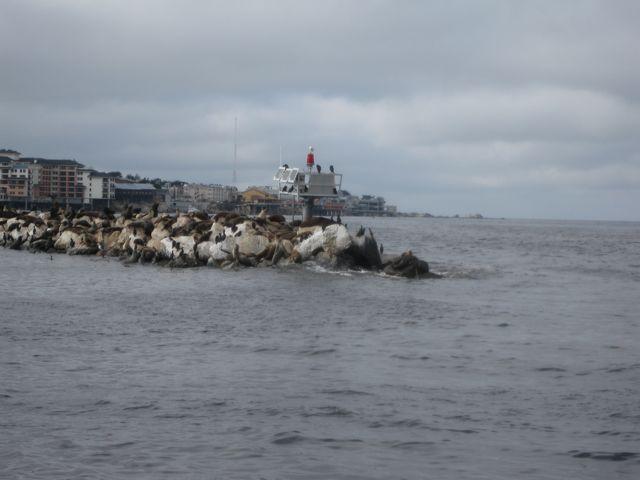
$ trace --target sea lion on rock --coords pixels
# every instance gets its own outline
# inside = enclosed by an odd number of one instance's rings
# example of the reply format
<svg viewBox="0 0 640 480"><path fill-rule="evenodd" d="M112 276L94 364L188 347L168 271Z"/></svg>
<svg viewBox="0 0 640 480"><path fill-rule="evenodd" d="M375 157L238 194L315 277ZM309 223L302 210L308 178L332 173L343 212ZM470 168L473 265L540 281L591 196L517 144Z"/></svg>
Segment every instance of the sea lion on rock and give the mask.
<svg viewBox="0 0 640 480"><path fill-rule="evenodd" d="M223 211L224 212L219 212L214 215L213 220L216 222L222 221L223 222L228 218L233 218L239 215L231 212L227 212Z"/></svg>
<svg viewBox="0 0 640 480"><path fill-rule="evenodd" d="M324 217L312 217L312 218L304 221L300 223L299 227L302 228L314 227L318 226L321 227L325 227L334 223L336 223L332 220Z"/></svg>
<svg viewBox="0 0 640 480"><path fill-rule="evenodd" d="M146 236L151 236L152 233L155 227L153 223L151 221L147 220L137 220L128 225L131 227L142 230Z"/></svg>

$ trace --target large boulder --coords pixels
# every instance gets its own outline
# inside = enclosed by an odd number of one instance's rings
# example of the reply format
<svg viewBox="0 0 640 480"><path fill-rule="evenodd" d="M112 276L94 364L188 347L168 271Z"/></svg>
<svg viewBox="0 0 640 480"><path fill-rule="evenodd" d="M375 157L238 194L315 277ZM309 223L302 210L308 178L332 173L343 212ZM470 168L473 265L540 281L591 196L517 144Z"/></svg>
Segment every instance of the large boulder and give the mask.
<svg viewBox="0 0 640 480"><path fill-rule="evenodd" d="M352 240L347 228L339 224L333 224L326 227L322 232L323 238L323 250L329 254L335 256L339 255L346 251L351 246Z"/></svg>
<svg viewBox="0 0 640 480"><path fill-rule="evenodd" d="M331 224L325 228L315 227L314 231L297 245L294 248L293 256L296 261L306 261L322 252L326 253L325 257L336 257L341 255L352 247L352 239L347 229L343 225L335 224Z"/></svg>
<svg viewBox="0 0 640 480"><path fill-rule="evenodd" d="M323 250L324 244L324 237L322 229L318 228L311 235L294 247L293 255L296 259L298 261L302 262L307 260L318 253Z"/></svg>
<svg viewBox="0 0 640 480"><path fill-rule="evenodd" d="M68 228L61 232L54 244L54 249L61 251L65 251L70 254L95 254L98 250L98 246L93 236L76 227Z"/></svg>
<svg viewBox="0 0 640 480"><path fill-rule="evenodd" d="M392 276L398 276L408 278L440 278L440 276L429 271L429 266L427 262L420 259L413 255L412 251L407 251L400 255L401 256L394 257L385 262L384 269L385 273Z"/></svg>
<svg viewBox="0 0 640 480"><path fill-rule="evenodd" d="M354 264L356 266L368 269L380 269L382 266L382 260L378 245L371 231L365 233L362 227L352 240L352 242L346 253L353 258Z"/></svg>
<svg viewBox="0 0 640 480"><path fill-rule="evenodd" d="M268 238L262 235L252 234L246 234L235 238L236 245L238 245L240 254L247 256L254 256L252 257L260 256L268 248L270 243Z"/></svg>

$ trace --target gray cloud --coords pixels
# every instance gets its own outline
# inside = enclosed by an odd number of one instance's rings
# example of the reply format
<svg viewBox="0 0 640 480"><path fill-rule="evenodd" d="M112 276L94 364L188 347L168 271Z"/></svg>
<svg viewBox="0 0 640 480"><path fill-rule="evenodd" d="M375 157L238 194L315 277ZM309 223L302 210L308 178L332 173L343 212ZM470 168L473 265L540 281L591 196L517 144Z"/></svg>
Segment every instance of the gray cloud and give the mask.
<svg viewBox="0 0 640 480"><path fill-rule="evenodd" d="M404 209L449 213L477 211L496 216L517 216L638 219L634 206L640 203L640 81L640 63L635 61L640 32L636 27L640 12L637 2L537 2L524 5L508 1L456 2L428 5L420 1L239 2L169 1L94 2L8 1L0 5L0 146L16 148L30 155L73 157L94 167L193 180L231 181L233 117L240 118L240 179L244 185L268 183L282 146L288 163L302 162L307 144L316 144L321 163L334 163L345 175L345 187L357 193L380 193Z"/></svg>

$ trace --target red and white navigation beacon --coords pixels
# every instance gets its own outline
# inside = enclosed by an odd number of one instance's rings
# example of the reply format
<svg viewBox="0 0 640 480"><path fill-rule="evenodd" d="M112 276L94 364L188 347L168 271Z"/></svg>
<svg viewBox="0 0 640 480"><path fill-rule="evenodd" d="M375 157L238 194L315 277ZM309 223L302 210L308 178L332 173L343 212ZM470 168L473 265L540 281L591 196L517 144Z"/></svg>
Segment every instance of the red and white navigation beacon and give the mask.
<svg viewBox="0 0 640 480"><path fill-rule="evenodd" d="M312 146L309 146L309 151L307 155L307 159L306 164L309 169L310 169L314 166L315 160L314 154L314 150Z"/></svg>
<svg viewBox="0 0 640 480"><path fill-rule="evenodd" d="M311 218L311 211L316 199L327 197L337 197L341 188L342 180L342 174L336 173L332 165L323 170L322 166L315 163L315 159L314 148L310 146L306 160L306 171L301 171L301 169L296 167L292 168L286 164L281 165L272 180L277 183L277 189L279 193L279 197L291 198L295 201L304 200L303 220L307 220Z"/></svg>

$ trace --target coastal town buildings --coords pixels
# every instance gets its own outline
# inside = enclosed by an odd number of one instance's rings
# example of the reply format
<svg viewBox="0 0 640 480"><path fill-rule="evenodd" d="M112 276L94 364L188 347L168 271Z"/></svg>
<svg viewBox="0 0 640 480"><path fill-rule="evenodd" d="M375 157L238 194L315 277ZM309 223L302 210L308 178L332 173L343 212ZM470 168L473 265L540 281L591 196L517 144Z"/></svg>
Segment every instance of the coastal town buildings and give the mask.
<svg viewBox="0 0 640 480"><path fill-rule="evenodd" d="M245 214L257 214L262 210L266 210L271 213L279 213L288 207L292 200L279 198L277 189L269 186L251 186L241 193L242 203L240 207L241 212Z"/></svg>
<svg viewBox="0 0 640 480"><path fill-rule="evenodd" d="M248 203L256 203L273 202L278 199L278 194L277 190L272 187L266 186L252 186L243 191L241 195L243 202Z"/></svg>
<svg viewBox="0 0 640 480"><path fill-rule="evenodd" d="M293 214L301 210L303 201L291 195L282 195L278 189L271 186L252 186L241 192L234 186L215 184L191 183L177 181L168 183L158 179L142 179L137 175L122 176L119 172L104 172L89 168L72 159L51 159L31 157L24 157L17 151L9 149L0 149L0 202L23 206L37 206L41 208L55 201L64 205L96 209L115 204L131 204L139 206L156 202L160 203L160 208L168 211L197 209L211 212L221 209L253 214L265 209L272 213ZM314 214L328 216L342 215L391 216L398 214L396 206L387 205L383 197L372 195L355 196L343 189L335 196L329 196L317 199L313 208Z"/></svg>
<svg viewBox="0 0 640 480"><path fill-rule="evenodd" d="M202 210L212 209L221 204L235 204L238 200L238 187L218 184L209 184L178 182L173 182L167 185L168 195L168 203L171 208L183 210L194 208Z"/></svg>
<svg viewBox="0 0 640 480"><path fill-rule="evenodd" d="M355 216L392 216L397 214L397 207L392 205L387 205L384 197L371 195L354 196L347 191L340 191L338 197L330 198L325 198L317 203L314 210L317 214L326 215L335 215L339 214L342 216L348 215Z"/></svg>
<svg viewBox="0 0 640 480"><path fill-rule="evenodd" d="M214 184L206 185L202 184L190 183L183 186L183 195L196 201L201 202L218 203L235 201L238 194L237 188L232 186L225 186L218 184Z"/></svg>
<svg viewBox="0 0 640 480"><path fill-rule="evenodd" d="M382 196L366 195L362 195L355 204L353 204L351 213L354 215L373 216L385 215L385 200Z"/></svg>
<svg viewBox="0 0 640 480"><path fill-rule="evenodd" d="M12 150L1 149L0 152L0 200L6 201L15 194L16 190L17 176L19 177L21 168L17 167L16 164L20 157L20 153Z"/></svg>

